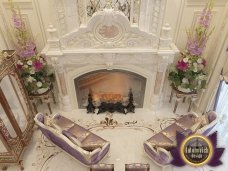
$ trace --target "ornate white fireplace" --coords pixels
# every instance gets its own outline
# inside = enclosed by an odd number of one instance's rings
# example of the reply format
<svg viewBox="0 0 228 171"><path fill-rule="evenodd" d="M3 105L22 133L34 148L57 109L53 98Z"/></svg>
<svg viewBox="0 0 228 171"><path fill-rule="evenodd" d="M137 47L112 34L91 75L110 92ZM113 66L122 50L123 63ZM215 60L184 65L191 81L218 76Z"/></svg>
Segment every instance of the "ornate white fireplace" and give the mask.
<svg viewBox="0 0 228 171"><path fill-rule="evenodd" d="M112 2L108 1L103 9L99 10L93 14L91 18L85 21L83 10L79 4L84 2L79 0L78 9L78 19L81 23L80 26L67 33L62 33L51 25L48 31L50 35L43 53L47 57L49 62L55 66L59 93L59 99L64 110L78 109L78 104L75 87L74 80L80 76L87 73L98 70L120 70L133 72L146 78L145 94L144 99L143 108L158 108L162 101L162 89L166 70L169 63L172 63L174 55L178 52L177 48L172 42L170 35L170 28L168 24L161 26L161 24L154 25L153 22L162 23L163 9L165 0L160 0L159 4L154 0L154 4L148 1L148 5L154 6L152 12L147 7L144 1L138 4L141 11L138 17L138 22L128 17L122 12L112 8ZM134 12L136 7L136 1L133 0L131 6L131 12ZM148 19L147 15L151 15L156 16L157 13L157 19ZM73 20L67 18L65 24L70 25ZM148 20L149 24L144 22ZM131 13L130 16L134 15Z"/></svg>

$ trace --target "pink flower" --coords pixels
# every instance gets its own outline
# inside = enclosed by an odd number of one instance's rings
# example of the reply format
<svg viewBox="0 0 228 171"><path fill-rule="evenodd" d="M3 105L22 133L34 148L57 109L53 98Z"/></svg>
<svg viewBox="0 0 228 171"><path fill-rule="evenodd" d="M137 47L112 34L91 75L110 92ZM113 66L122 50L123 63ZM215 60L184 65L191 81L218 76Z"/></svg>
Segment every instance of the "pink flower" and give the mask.
<svg viewBox="0 0 228 171"><path fill-rule="evenodd" d="M179 60L176 66L177 68L178 69L184 71L186 71L188 68L188 63L186 63L182 60Z"/></svg>
<svg viewBox="0 0 228 171"><path fill-rule="evenodd" d="M20 17L19 19L15 13L13 16L13 20L15 28L19 29L22 28L23 22Z"/></svg>
<svg viewBox="0 0 228 171"><path fill-rule="evenodd" d="M38 60L36 61L35 61L33 66L34 66L36 71L39 71L42 67L42 63Z"/></svg>
<svg viewBox="0 0 228 171"><path fill-rule="evenodd" d="M206 9L205 7L201 14L199 21L199 26L201 26L205 28L208 28L210 24L211 18L212 20L212 13L210 7L209 9L207 5Z"/></svg>
<svg viewBox="0 0 228 171"><path fill-rule="evenodd" d="M207 62L206 61L204 58L202 63L204 66L205 67Z"/></svg>
<svg viewBox="0 0 228 171"><path fill-rule="evenodd" d="M201 43L196 40L189 40L187 43L187 49L190 54L191 55L195 56L199 56L202 55L203 51L205 47L206 42L204 41L200 44Z"/></svg>
<svg viewBox="0 0 228 171"><path fill-rule="evenodd" d="M18 70L21 70L22 69L22 65L17 64L16 66Z"/></svg>
<svg viewBox="0 0 228 171"><path fill-rule="evenodd" d="M20 50L19 50L18 54L21 58L25 58L30 57L35 55L35 51L31 49L22 49Z"/></svg>
<svg viewBox="0 0 228 171"><path fill-rule="evenodd" d="M26 44L26 48L30 50L35 50L36 46L33 42L29 41L31 42L27 42Z"/></svg>

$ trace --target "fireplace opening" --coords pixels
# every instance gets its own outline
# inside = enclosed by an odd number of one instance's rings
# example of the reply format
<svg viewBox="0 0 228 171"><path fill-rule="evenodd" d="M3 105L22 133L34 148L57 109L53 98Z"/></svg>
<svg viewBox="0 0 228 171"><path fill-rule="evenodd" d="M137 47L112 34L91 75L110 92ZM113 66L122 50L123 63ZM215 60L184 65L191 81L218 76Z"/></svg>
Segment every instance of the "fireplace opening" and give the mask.
<svg viewBox="0 0 228 171"><path fill-rule="evenodd" d="M146 78L138 74L132 72L121 70L99 70L84 74L79 77L74 79L75 86L78 104L78 108L85 108L88 103L88 94L91 93L94 103L109 102L114 103L118 102L127 103L129 96L129 91L131 88L134 98L134 103L137 109L143 107L145 91L146 83Z"/></svg>

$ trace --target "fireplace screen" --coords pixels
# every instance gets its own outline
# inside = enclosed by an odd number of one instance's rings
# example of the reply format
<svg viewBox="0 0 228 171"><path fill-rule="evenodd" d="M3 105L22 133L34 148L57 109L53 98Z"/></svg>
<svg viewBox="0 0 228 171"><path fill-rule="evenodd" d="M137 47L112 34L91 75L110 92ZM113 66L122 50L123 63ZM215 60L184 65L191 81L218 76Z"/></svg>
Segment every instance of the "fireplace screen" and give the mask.
<svg viewBox="0 0 228 171"><path fill-rule="evenodd" d="M79 77L74 80L79 108L86 108L88 98L88 94L91 93L93 100L95 104L99 105L99 103L104 101L113 103L118 102L127 103L128 99L128 95L131 88L133 94L136 107L141 108L143 107L144 97L146 82L146 78L134 73L126 71L118 70L106 71L108 70L100 70L85 74Z"/></svg>

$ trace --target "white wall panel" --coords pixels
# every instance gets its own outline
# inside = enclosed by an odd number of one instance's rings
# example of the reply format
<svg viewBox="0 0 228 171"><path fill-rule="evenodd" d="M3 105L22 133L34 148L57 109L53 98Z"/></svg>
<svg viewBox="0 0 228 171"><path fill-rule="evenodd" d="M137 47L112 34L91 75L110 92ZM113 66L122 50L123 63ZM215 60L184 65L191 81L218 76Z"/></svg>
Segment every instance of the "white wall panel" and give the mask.
<svg viewBox="0 0 228 171"><path fill-rule="evenodd" d="M21 12L23 20L24 20L29 32L30 32L37 45L37 49L40 51L44 47L46 39L43 29L44 29L42 24L39 18L38 12L36 8L36 5L34 0L14 0L15 6L19 8ZM1 9L3 12L3 16L6 23L5 24L5 30L10 30L8 31L12 34L13 33L12 28L12 14L7 0L3 0L2 2L1 0ZM8 39L9 39L9 37L5 38Z"/></svg>
<svg viewBox="0 0 228 171"><path fill-rule="evenodd" d="M184 8L185 0L167 0L166 10L164 19L164 23L169 23L172 29L172 34L173 40L176 44L176 39L177 41L180 26L183 12Z"/></svg>
<svg viewBox="0 0 228 171"><path fill-rule="evenodd" d="M194 28L196 24L198 18L207 1L208 0L167 0L166 12L165 17L165 22L167 22L171 25L172 29L172 33L174 42L175 42L180 50L183 50L185 47L187 37L186 34L186 29L190 28ZM214 16L211 24L211 28L215 27L218 28L221 23L221 20L225 7L227 0L217 0L214 7L213 12ZM207 48L205 54L206 58L208 55L208 50L211 49L211 42L214 42L215 37L216 33L220 30L215 30L209 41L207 45Z"/></svg>

